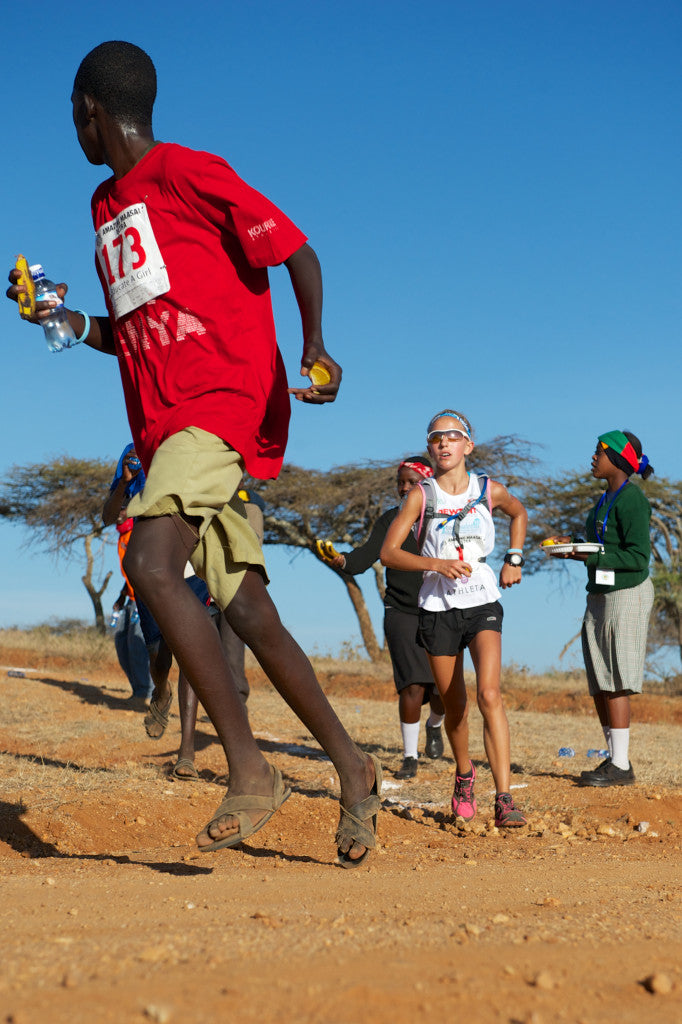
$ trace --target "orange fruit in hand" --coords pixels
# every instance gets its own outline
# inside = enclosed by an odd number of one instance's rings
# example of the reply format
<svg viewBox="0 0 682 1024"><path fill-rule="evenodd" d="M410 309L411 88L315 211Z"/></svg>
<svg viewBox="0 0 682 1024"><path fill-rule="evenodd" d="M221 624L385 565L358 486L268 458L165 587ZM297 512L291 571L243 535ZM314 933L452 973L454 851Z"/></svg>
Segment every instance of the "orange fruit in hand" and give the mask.
<svg viewBox="0 0 682 1024"><path fill-rule="evenodd" d="M326 367L317 360L310 369L308 374L313 385L318 386L323 386L331 382L331 375Z"/></svg>

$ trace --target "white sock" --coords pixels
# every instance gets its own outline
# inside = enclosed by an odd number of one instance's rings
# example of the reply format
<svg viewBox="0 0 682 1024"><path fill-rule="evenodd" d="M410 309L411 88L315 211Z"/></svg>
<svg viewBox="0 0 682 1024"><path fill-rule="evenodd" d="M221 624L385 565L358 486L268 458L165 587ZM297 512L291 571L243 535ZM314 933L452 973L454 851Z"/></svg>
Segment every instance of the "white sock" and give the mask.
<svg viewBox="0 0 682 1024"><path fill-rule="evenodd" d="M612 746L612 763L617 767L623 770L629 769L629 728L621 729L617 729L611 728L610 739Z"/></svg>
<svg viewBox="0 0 682 1024"><path fill-rule="evenodd" d="M407 723L400 721L404 751L404 757L418 758L418 747L420 723Z"/></svg>
<svg viewBox="0 0 682 1024"><path fill-rule="evenodd" d="M606 748L608 749L609 755L611 758L613 753L611 735L611 730L610 726L606 725L602 727L605 740Z"/></svg>
<svg viewBox="0 0 682 1024"><path fill-rule="evenodd" d="M438 715L432 710L427 720L426 725L431 728L437 728L441 727L444 721L444 715Z"/></svg>

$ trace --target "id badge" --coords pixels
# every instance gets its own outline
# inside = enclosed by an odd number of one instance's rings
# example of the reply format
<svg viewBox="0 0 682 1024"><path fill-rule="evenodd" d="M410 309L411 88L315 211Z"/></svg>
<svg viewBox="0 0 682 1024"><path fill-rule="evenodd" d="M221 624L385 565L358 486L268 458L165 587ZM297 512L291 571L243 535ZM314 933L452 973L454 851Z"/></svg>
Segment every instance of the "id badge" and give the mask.
<svg viewBox="0 0 682 1024"><path fill-rule="evenodd" d="M597 569L595 572L595 583L599 585L608 586L613 586L615 583L615 570Z"/></svg>

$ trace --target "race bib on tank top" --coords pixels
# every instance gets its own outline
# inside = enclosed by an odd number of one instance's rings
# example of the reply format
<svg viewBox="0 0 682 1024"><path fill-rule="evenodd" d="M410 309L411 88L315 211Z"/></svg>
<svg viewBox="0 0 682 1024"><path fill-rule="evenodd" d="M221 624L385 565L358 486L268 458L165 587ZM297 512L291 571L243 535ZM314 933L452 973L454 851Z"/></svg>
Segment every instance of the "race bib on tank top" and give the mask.
<svg viewBox="0 0 682 1024"><path fill-rule="evenodd" d="M419 606L431 611L442 611L452 608L473 607L498 600L500 596L495 574L490 566L483 559L493 552L495 544L495 528L486 498L474 506L459 523L459 543L456 538L452 521L448 523L445 517L454 515L480 494L480 484L476 474L470 474L468 489L463 494L451 495L441 489L436 481L432 481L436 498L436 517L429 522L421 554L427 557L466 562L471 565L472 573L469 578L450 579L436 572L425 572L419 598Z"/></svg>

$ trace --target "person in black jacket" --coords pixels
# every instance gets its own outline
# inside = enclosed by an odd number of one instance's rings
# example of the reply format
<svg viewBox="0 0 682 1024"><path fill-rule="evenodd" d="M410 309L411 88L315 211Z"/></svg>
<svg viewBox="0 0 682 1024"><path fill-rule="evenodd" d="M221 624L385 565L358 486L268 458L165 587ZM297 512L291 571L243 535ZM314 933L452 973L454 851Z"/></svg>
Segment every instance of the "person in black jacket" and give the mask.
<svg viewBox="0 0 682 1024"><path fill-rule="evenodd" d="M416 643L418 619L418 596L422 580L422 572L406 572L388 569L386 573L384 632L392 663L395 684L399 699L399 713L403 743L403 762L395 777L401 779L415 778L418 767L418 743L422 705L430 703L430 714L426 724L425 756L434 759L442 756L444 747L442 733L444 713L442 702L434 683L425 650ZM340 554L328 563L350 575L362 574L377 561L386 534L398 511L398 505L388 510L378 519L364 544L345 554ZM399 463L396 488L401 499L422 479L433 474L431 463L424 456L413 456ZM410 533L404 545L405 550L418 554L416 538Z"/></svg>

